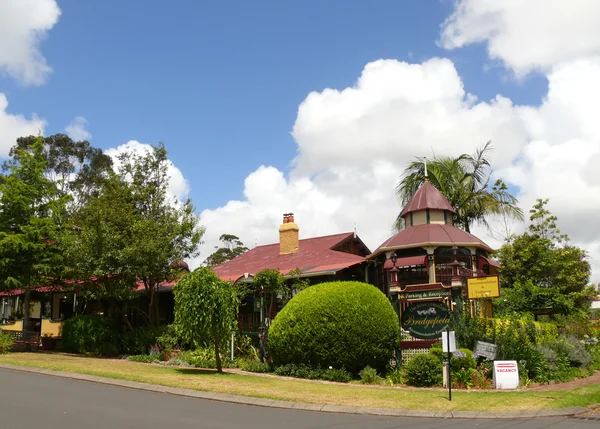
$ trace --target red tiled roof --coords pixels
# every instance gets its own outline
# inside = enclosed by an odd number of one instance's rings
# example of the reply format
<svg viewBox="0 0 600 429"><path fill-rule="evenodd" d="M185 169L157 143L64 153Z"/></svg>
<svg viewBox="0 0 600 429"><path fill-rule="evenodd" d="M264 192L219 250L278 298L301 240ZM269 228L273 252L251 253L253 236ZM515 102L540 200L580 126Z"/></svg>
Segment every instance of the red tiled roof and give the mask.
<svg viewBox="0 0 600 429"><path fill-rule="evenodd" d="M222 280L233 281L244 275L244 273L255 274L265 269L279 269L283 275L298 268L305 274L312 274L322 272L337 271L362 262L366 259L361 256L331 249L354 234L352 232L332 235L299 240L299 250L291 254L279 255L280 248L278 243L256 247L229 261L215 267L214 271Z"/></svg>
<svg viewBox="0 0 600 429"><path fill-rule="evenodd" d="M483 259L487 261L489 265L498 268L502 268L501 264L497 261L494 260L490 258L483 257Z"/></svg>
<svg viewBox="0 0 600 429"><path fill-rule="evenodd" d="M413 195L401 212L400 215L401 217L411 212L429 209L446 210L456 214L456 212L443 194L429 182L425 181Z"/></svg>
<svg viewBox="0 0 600 429"><path fill-rule="evenodd" d="M369 257L375 256L385 251L403 248L411 248L430 245L453 245L472 246L482 248L488 251L494 250L485 243L473 235L449 224L424 224L406 228L393 236L380 245Z"/></svg>

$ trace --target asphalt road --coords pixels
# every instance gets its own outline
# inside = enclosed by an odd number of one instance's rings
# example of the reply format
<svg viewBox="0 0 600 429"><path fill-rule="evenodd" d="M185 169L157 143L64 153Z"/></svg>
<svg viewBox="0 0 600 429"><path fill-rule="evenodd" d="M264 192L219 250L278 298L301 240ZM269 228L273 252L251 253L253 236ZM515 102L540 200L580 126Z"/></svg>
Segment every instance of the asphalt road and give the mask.
<svg viewBox="0 0 600 429"><path fill-rule="evenodd" d="M50 376L0 369L0 429L37 429L42 427L56 429L138 429L159 428L163 429L234 428L253 429L278 428L301 429L316 428L344 429L367 428L371 429L398 428L431 429L435 428L480 429L498 429L505 428L518 429L559 428L590 429L598 427L598 421L561 418L542 418L527 420L478 420L407 418L396 418L338 414L265 408L190 398L99 384Z"/></svg>

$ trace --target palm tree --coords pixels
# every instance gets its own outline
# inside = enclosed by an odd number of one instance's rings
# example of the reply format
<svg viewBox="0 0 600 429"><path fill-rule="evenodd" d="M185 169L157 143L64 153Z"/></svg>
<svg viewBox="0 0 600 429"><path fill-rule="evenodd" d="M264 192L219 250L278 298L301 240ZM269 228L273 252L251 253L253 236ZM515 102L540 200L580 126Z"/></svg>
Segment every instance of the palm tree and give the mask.
<svg viewBox="0 0 600 429"><path fill-rule="evenodd" d="M520 220L524 219L522 210L517 206L518 200L508 192L506 185L500 178L490 185L491 173L489 154L493 149L489 140L484 146L476 150L473 155L463 154L455 158L447 156L434 156L433 160L427 162L427 175L429 182L439 190L448 200L457 212L454 218L454 224L468 232L473 223L480 223L490 228L486 218L492 215L501 215ZM418 158L407 166L396 189L397 194L404 206L425 180L425 159ZM402 224L402 220L399 216L395 225L399 230Z"/></svg>

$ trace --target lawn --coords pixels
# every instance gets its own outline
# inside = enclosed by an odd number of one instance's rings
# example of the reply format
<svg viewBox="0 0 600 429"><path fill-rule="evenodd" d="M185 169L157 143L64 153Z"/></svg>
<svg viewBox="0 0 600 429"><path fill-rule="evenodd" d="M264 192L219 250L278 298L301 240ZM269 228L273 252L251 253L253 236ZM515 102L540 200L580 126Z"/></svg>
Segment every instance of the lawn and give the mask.
<svg viewBox="0 0 600 429"><path fill-rule="evenodd" d="M101 359L40 353L13 353L0 356L0 363L48 369L141 382L166 386L272 399L322 404L357 406L381 408L445 410L480 411L504 411L531 410L591 405L600 402L600 385L591 385L571 390L543 391L487 391L483 392L469 391L453 391L452 402L447 400L447 392L437 389L418 389L384 388L300 381L234 373L217 374L213 371L138 363L121 360Z"/></svg>

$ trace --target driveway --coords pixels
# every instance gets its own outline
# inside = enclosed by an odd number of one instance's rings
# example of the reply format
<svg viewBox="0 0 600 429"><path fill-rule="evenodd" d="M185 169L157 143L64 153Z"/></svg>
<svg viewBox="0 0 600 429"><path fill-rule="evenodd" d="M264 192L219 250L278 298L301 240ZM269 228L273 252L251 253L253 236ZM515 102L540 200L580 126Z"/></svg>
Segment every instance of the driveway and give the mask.
<svg viewBox="0 0 600 429"><path fill-rule="evenodd" d="M366 428L372 429L397 428L426 429L431 428L484 429L525 429L558 428L591 429L597 427L598 421L562 418L541 418L529 420L478 420L406 418L392 418L264 408L183 397L36 374L4 369L0 369L0 429L37 429L43 427L61 429L103 429L107 428L126 429L169 428L183 429L200 428L280 429L336 428L343 429Z"/></svg>

